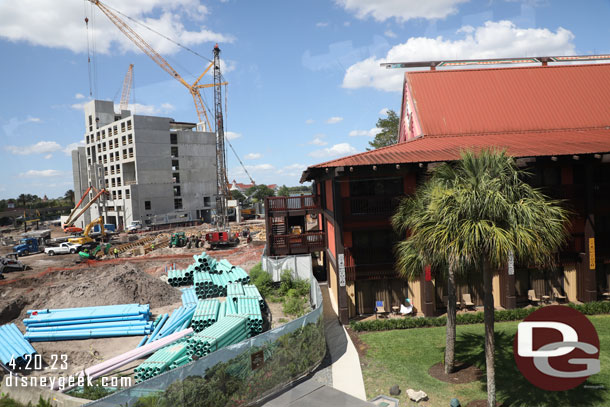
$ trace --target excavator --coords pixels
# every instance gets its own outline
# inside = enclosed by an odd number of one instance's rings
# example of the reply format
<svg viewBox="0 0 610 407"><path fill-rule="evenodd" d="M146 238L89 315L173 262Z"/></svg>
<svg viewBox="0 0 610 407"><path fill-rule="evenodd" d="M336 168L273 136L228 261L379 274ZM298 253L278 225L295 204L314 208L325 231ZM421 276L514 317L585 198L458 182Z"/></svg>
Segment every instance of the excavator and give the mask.
<svg viewBox="0 0 610 407"><path fill-rule="evenodd" d="M103 217L100 217L94 220L86 226L82 236L79 237L69 238L68 241L70 243L83 245L94 242L96 241L89 236L89 235L93 227L98 224L101 225L100 229L101 231L102 241L105 237L105 229L103 225Z"/></svg>
<svg viewBox="0 0 610 407"><path fill-rule="evenodd" d="M98 191L93 186L89 186L89 188L85 192L68 217L68 218L62 226L63 230L67 233L82 232L82 229L74 226L74 224L89 208L91 206L104 194L108 195L110 193L105 189ZM91 190L93 190L98 193L77 213L76 212L83 201L87 195Z"/></svg>

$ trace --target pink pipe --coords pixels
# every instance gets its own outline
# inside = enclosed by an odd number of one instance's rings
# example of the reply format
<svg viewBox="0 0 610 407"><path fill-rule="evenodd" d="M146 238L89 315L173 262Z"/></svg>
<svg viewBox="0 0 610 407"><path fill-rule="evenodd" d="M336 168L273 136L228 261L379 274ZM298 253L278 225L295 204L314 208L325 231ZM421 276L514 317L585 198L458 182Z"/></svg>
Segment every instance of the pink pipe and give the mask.
<svg viewBox="0 0 610 407"><path fill-rule="evenodd" d="M112 371L133 361L153 353L159 349L171 343L188 335L193 332L192 328L188 328L137 348L98 364L90 367L78 373L78 377L88 376L92 380ZM62 392L68 391L76 386L63 388ZM59 389L57 383L53 390Z"/></svg>

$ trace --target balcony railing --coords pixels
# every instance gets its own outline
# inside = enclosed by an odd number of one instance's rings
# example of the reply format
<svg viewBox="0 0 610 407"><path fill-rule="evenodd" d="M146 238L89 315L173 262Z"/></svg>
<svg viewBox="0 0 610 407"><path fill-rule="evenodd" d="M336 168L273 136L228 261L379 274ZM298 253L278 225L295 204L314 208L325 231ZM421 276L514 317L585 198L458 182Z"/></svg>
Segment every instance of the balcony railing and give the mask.
<svg viewBox="0 0 610 407"><path fill-rule="evenodd" d="M314 232L295 235L270 235L271 251L271 255L276 255L299 254L310 253L323 250L325 246L323 232Z"/></svg>
<svg viewBox="0 0 610 407"><path fill-rule="evenodd" d="M320 208L318 201L316 197L312 195L301 195L303 196L287 197L267 197L267 211L286 211L295 210L316 209Z"/></svg>
<svg viewBox="0 0 610 407"><path fill-rule="evenodd" d="M345 261L346 281L367 280L374 280L396 278L397 274L394 269L393 256L384 256L379 254L383 251L368 249L358 249L344 248ZM358 260L357 262L352 252L356 251L356 257Z"/></svg>
<svg viewBox="0 0 610 407"><path fill-rule="evenodd" d="M365 197L350 197L344 199L344 208L346 211L346 215L350 216L391 216L394 212L398 204L398 197L390 196L369 196Z"/></svg>

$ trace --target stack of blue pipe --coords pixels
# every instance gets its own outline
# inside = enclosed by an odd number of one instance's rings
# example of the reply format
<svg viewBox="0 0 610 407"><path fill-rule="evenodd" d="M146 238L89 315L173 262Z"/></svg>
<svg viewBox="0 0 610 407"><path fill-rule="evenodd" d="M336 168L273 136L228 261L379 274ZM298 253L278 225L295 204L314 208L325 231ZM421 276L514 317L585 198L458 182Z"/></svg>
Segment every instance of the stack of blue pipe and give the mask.
<svg viewBox="0 0 610 407"><path fill-rule="evenodd" d="M7 366L13 359L16 365L22 365L32 358L27 358L27 355L32 355L36 353L36 351L24 337L15 324L10 324L6 325L0 326L0 347L0 361Z"/></svg>
<svg viewBox="0 0 610 407"><path fill-rule="evenodd" d="M188 328L196 308L196 303L191 303L191 304L177 308L170 316L167 313L163 315L160 321L156 326L151 334L148 338L144 338L138 346L153 342L159 339Z"/></svg>
<svg viewBox="0 0 610 407"><path fill-rule="evenodd" d="M184 306L188 306L193 304L197 304L198 299L197 298L196 292L194 287L188 287L182 289L182 302Z"/></svg>
<svg viewBox="0 0 610 407"><path fill-rule="evenodd" d="M149 334L153 328L153 322L148 320L151 315L149 305L131 304L59 309L28 310L29 317L23 321L26 327L25 339L31 342L69 340L140 335Z"/></svg>

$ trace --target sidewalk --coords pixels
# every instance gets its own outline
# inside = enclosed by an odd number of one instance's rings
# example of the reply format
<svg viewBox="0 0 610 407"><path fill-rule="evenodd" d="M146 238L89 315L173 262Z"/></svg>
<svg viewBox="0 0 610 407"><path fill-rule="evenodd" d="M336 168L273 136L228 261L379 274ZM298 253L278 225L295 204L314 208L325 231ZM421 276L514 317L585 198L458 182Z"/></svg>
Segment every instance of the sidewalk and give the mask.
<svg viewBox="0 0 610 407"><path fill-rule="evenodd" d="M334 311L331 304L327 285L323 282L320 286L322 292L324 305L324 319L327 350L327 354L321 365L312 376L288 389L265 403L262 407L270 407L289 406L293 407L334 406L345 406L364 407L373 405L366 401L366 396L358 354L346 331L339 322L337 315Z"/></svg>

